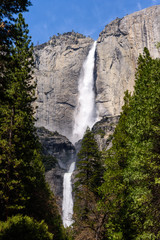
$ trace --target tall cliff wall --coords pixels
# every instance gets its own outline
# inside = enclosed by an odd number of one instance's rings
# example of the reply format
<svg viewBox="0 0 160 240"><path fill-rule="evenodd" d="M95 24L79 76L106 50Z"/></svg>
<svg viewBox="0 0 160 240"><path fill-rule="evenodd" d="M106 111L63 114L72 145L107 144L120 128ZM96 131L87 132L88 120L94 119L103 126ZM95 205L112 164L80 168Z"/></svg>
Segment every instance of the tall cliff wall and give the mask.
<svg viewBox="0 0 160 240"><path fill-rule="evenodd" d="M72 131L73 121L73 115L75 107L76 107L78 90L78 80L83 62L88 54L90 48L93 42L92 38L87 38L80 34L71 32L65 34L57 36L53 36L49 42L36 47L35 47L34 51L35 59L36 67L35 65L34 77L37 83L37 100L36 104L38 108L36 112L37 124L38 127L43 126L52 131L57 131L60 133L69 137Z"/></svg>
<svg viewBox="0 0 160 240"><path fill-rule="evenodd" d="M112 116L117 115L120 113L123 103L124 91L128 90L133 91L134 82L135 78L135 72L137 64L137 59L139 54L143 52L144 47L148 48L153 58L160 57L160 53L156 47L157 42L160 41L160 5L142 10L126 16L124 18L115 20L106 26L104 30L101 32L97 42L97 47L96 70L97 75L96 82L97 96L96 101L99 114L101 117L107 115Z"/></svg>
<svg viewBox="0 0 160 240"><path fill-rule="evenodd" d="M148 48L152 57L159 57L160 53L156 47L156 43L160 40L160 6L154 6L147 9L128 15L121 19L117 19L110 23L105 28L100 34L97 43L95 70L96 104L98 111L100 117L105 116L112 116L119 115L123 102L124 91L127 90L133 91L136 67L138 55L143 52L144 47ZM36 66L34 75L37 82L37 103L38 107L36 115L38 119L37 126L43 126L52 131L56 130L70 138L73 125L74 111L77 103L78 89L78 81L82 65L90 49L93 42L92 38L85 38L83 35L72 32L58 36L54 36L48 43L35 47L35 58Z"/></svg>

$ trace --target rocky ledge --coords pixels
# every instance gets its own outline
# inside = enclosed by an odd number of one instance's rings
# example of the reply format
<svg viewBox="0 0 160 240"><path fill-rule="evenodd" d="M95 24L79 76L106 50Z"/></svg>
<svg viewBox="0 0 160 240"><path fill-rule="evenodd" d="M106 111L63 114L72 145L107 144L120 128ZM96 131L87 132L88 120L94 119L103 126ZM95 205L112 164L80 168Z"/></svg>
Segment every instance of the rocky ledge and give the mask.
<svg viewBox="0 0 160 240"><path fill-rule="evenodd" d="M45 127L39 127L41 128L37 128L37 133L40 141L42 145L42 150L44 166L45 166L46 172L45 174L46 180L49 184L52 192L54 193L57 198L57 202L61 210L62 205L63 191L63 178L64 174L68 169L69 166L72 159L75 155L75 148L72 144L65 136L61 135L57 132L51 132L44 128Z"/></svg>
<svg viewBox="0 0 160 240"><path fill-rule="evenodd" d="M105 116L104 116L100 121L96 122L92 129L94 136L99 147L99 150L102 151L103 149L107 149L111 147L112 143L112 136L113 134L120 117L120 115L119 115L111 117Z"/></svg>

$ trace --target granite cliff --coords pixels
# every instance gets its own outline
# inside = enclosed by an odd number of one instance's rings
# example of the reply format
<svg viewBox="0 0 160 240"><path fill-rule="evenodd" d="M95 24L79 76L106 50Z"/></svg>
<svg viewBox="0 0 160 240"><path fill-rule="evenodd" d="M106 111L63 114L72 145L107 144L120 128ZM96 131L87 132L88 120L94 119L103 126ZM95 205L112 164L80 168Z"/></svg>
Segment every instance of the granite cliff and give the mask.
<svg viewBox="0 0 160 240"><path fill-rule="evenodd" d="M155 6L136 12L121 19L118 18L106 26L104 30L100 34L97 43L96 71L97 78L96 79L96 86L97 94L96 103L100 118L106 115L113 116L120 113L123 102L124 91L128 90L132 92L134 84L135 76L135 72L137 64L137 59L140 53L143 53L144 46L148 48L153 58L160 57L160 53L156 47L157 42L160 41L160 6Z"/></svg>
<svg viewBox="0 0 160 240"><path fill-rule="evenodd" d="M148 48L152 57L159 57L160 53L156 47L157 42L160 41L160 6L155 6L136 12L121 19L118 18L106 26L104 30L101 32L97 41L97 46L95 64L95 81L96 105L100 119L105 116L112 116L119 115L123 102L124 91L127 90L133 91L134 81L138 55L143 52L144 47ZM37 126L43 126L50 130L57 131L70 138L74 120L74 111L77 104L78 88L78 81L83 63L93 43L92 39L72 31L63 35L53 36L48 43L35 47L35 62L36 64L34 77L37 82L37 100L36 104L38 107L36 114L37 120Z"/></svg>
<svg viewBox="0 0 160 240"><path fill-rule="evenodd" d="M49 42L36 47L35 47L34 51L36 68L35 69L34 77L37 83L37 100L36 104L38 107L36 114L37 120L38 118L37 125L38 127L43 126L50 130L55 131L55 130L64 135L69 137L71 135L73 123L73 116L74 110L76 106L78 90L78 80L83 62L87 55L91 45L93 41L91 38L87 38L81 34L76 33L72 31L63 35L53 36Z"/></svg>
<svg viewBox="0 0 160 240"><path fill-rule="evenodd" d="M41 128L37 128L37 134L41 143L42 147L42 155L46 173L45 175L46 179L50 186L50 188L56 196L57 202L61 210L62 205L63 191L63 178L64 174L68 169L70 165L72 158L74 158L76 154L76 150L72 143L64 136L59 134L58 132L51 132L43 127L39 127Z"/></svg>

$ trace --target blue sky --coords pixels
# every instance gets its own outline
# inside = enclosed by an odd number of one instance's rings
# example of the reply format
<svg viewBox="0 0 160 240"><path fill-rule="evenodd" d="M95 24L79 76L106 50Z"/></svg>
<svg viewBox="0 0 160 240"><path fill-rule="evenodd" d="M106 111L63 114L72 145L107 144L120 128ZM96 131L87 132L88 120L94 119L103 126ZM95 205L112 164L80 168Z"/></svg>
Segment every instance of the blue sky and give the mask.
<svg viewBox="0 0 160 240"><path fill-rule="evenodd" d="M61 33L72 31L78 32L91 37L96 40L100 32L104 29L105 25L112 21L117 17L121 18L126 15L134 12L151 6L160 4L160 0L31 0L33 6L30 7L28 12L24 14L25 19L29 26L30 34L32 38L34 45L43 43L48 41L50 37L58 33L63 34Z"/></svg>

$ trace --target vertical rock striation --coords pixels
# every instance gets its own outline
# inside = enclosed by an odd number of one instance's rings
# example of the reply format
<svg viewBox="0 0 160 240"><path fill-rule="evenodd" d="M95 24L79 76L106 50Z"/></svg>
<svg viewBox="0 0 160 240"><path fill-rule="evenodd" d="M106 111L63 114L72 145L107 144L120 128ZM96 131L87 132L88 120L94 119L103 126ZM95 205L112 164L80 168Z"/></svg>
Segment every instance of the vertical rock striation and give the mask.
<svg viewBox="0 0 160 240"><path fill-rule="evenodd" d="M88 53L93 42L92 38L87 38L80 34L73 32L62 34L64 35L53 36L49 42L36 47L35 47L34 51L36 67L35 66L34 77L37 82L37 100L36 104L38 108L36 112L37 123L37 127L43 126L52 131L57 131L60 133L69 137L72 131L74 110L76 106L77 101L78 87L78 80L80 73L82 65Z"/></svg>
<svg viewBox="0 0 160 240"><path fill-rule="evenodd" d="M96 102L99 114L100 117L105 116L112 116L116 115L120 113L123 102L124 91L128 89L128 90L133 91L134 82L135 78L135 73L138 55L143 52L144 47L148 48L151 54L151 56L155 58L160 56L158 49L156 47L157 42L160 41L160 6L154 6L129 15L128 15L121 19L118 18L106 26L104 30L101 32L97 42L96 75L97 73L96 83L96 87L97 93Z"/></svg>

